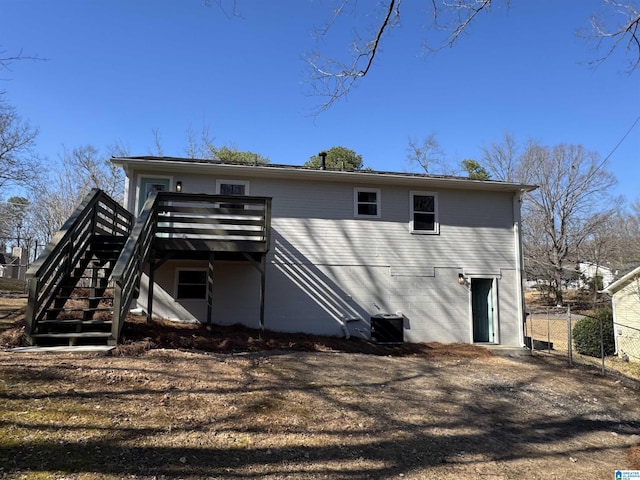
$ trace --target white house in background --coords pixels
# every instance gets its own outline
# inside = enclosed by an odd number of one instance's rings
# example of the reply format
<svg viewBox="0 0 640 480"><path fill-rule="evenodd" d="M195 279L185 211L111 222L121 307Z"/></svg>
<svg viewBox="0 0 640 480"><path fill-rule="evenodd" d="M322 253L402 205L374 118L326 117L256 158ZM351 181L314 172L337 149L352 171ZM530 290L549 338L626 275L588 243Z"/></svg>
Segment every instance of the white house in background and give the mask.
<svg viewBox="0 0 640 480"><path fill-rule="evenodd" d="M599 275L602 279L602 285L604 289L613 282L615 276L611 269L605 266L586 261L582 261L578 263L578 269L581 277L579 281L579 286L582 288L587 286L584 279L593 279Z"/></svg>
<svg viewBox="0 0 640 480"><path fill-rule="evenodd" d="M612 295L612 300L614 323L614 331L616 347L616 352L621 356L625 355L632 361L640 361L640 266L609 285L604 291Z"/></svg>
<svg viewBox="0 0 640 480"><path fill-rule="evenodd" d="M380 330L385 322L375 315L388 314L388 320L400 319L401 335L408 342L484 343L523 346L523 279L520 227L521 197L535 186L451 177L367 171L334 171L291 166L231 164L215 161L160 157L113 158L112 162L123 167L127 177L125 205L131 212L139 212L149 191L156 190L190 193L271 197L271 239L263 278L254 264L216 251L208 261L182 258L166 258L154 268L153 315L170 319L203 322L209 316L215 325L243 324L257 328L261 310L260 285L264 281L263 298L264 327L268 330L333 335L369 336L374 321ZM148 278L143 278L137 307L147 309Z"/></svg>

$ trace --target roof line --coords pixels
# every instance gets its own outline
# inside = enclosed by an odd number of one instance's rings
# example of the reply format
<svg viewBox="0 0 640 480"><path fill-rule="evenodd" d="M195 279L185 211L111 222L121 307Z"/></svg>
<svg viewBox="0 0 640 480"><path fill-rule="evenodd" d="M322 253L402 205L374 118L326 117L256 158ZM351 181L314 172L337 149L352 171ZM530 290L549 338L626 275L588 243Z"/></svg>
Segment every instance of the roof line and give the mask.
<svg viewBox="0 0 640 480"><path fill-rule="evenodd" d="M399 178L407 178L443 180L449 181L501 186L509 186L518 187L522 190L528 191L535 190L538 186L490 179L484 180L460 176L422 173L383 171L370 169L354 170L321 169L302 165L290 165L284 164L231 162L218 159L203 159L161 156L130 156L128 157L111 157L111 161L116 164L122 164L128 161L146 161L188 164L213 165L247 168L261 168L274 170L316 172L319 174L349 175L347 174L391 176Z"/></svg>

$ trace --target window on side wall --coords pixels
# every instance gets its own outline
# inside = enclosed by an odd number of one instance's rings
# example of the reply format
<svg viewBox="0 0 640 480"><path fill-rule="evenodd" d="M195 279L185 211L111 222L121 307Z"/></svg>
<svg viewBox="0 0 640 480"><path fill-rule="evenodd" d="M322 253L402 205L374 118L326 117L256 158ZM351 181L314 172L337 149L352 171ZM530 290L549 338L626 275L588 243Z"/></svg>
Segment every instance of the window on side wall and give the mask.
<svg viewBox="0 0 640 480"><path fill-rule="evenodd" d="M249 181L233 180L216 180L216 194L220 195L237 196L242 196L249 195ZM236 208L241 209L245 206L241 204L221 204L219 207L231 209Z"/></svg>
<svg viewBox="0 0 640 480"><path fill-rule="evenodd" d="M410 229L412 233L425 234L439 234L438 209L438 198L436 193L428 192L410 192Z"/></svg>
<svg viewBox="0 0 640 480"><path fill-rule="evenodd" d="M176 299L183 300L205 300L207 296L207 271L204 269L182 269L177 271L177 276Z"/></svg>
<svg viewBox="0 0 640 480"><path fill-rule="evenodd" d="M372 218L379 218L381 210L380 205L380 199L381 197L379 189L361 188L354 188L354 213L355 217Z"/></svg>

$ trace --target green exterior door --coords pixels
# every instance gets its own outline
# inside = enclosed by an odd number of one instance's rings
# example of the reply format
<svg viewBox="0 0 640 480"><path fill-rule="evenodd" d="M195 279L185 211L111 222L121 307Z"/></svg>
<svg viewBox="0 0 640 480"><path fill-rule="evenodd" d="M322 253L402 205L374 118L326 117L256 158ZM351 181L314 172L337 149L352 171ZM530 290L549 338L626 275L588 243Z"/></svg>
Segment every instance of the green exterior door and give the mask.
<svg viewBox="0 0 640 480"><path fill-rule="evenodd" d="M493 279L475 278L471 278L472 315L473 319L473 341L480 343L495 343L494 318L493 295Z"/></svg>

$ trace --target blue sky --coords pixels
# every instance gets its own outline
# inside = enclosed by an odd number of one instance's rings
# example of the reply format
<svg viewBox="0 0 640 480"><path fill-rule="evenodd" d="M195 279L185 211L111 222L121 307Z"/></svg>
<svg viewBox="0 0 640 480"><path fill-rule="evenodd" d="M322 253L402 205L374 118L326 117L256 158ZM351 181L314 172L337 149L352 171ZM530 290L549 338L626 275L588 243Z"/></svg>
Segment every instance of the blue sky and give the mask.
<svg viewBox="0 0 640 480"><path fill-rule="evenodd" d="M217 146L228 145L266 155L274 163L301 164L320 151L340 144L363 155L365 165L374 169L406 171L408 137L419 139L434 133L451 164L468 158L481 159L481 147L499 139L509 130L523 144L530 138L545 144L580 144L606 157L640 116L640 71L628 75L626 58L619 51L596 69L587 64L599 54L574 32L587 26L590 15L600 7L600 0L513 0L510 8L497 8L480 18L454 47L426 56L422 47L429 21L422 10L427 0L405 0L401 27L390 31L369 75L346 98L318 116L311 115L321 100L311 95L304 56L319 48L328 55L337 56L349 50L354 27L366 34L365 25L378 2L357 2L356 17L347 16L319 43L310 33L329 19L334 2L319 0L237 0L238 17L231 14L233 0L224 1L227 13L215 4L205 7L200 0L2 0L0 46L7 54L23 53L48 58L45 62L20 61L0 73L0 87L21 115L39 127L38 153L54 165L63 149L91 144L100 149L119 141L135 156L154 153L154 129L158 130L165 155L185 155L188 128L198 131L206 124ZM615 193L634 200L640 197L640 122L610 158L609 167L619 180Z"/></svg>

